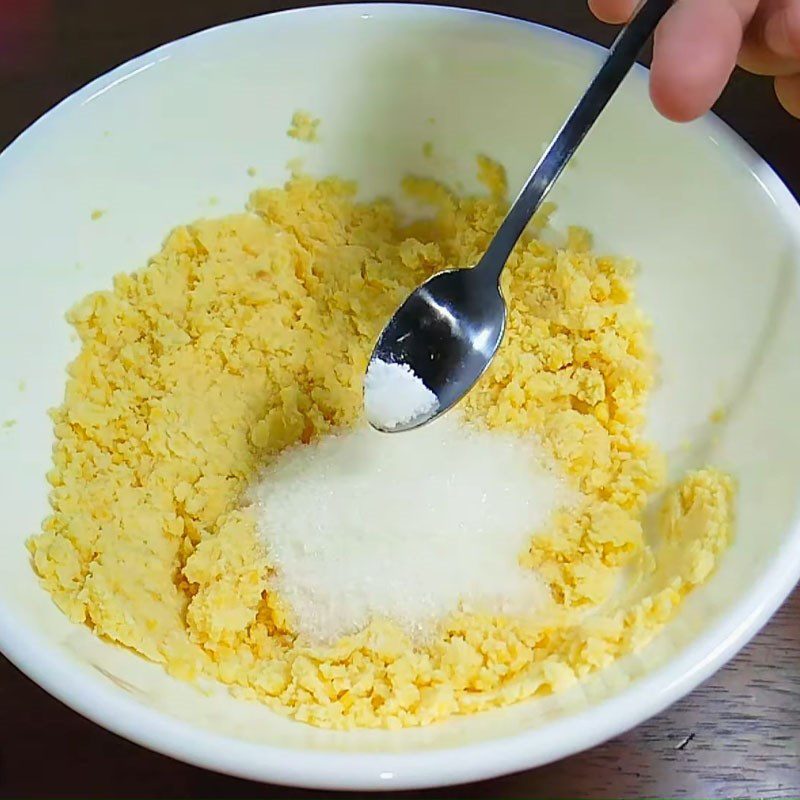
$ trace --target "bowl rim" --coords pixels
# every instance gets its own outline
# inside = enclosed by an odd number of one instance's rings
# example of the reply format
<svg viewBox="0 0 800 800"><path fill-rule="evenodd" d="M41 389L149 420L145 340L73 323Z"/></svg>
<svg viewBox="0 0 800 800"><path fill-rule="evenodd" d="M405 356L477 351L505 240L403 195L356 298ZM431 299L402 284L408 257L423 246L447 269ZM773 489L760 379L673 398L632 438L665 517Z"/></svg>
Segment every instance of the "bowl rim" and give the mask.
<svg viewBox="0 0 800 800"><path fill-rule="evenodd" d="M152 709L87 675L78 665L68 664L51 669L46 658L47 640L15 620L13 610L0 601L0 649L15 666L59 701L106 729L150 749L197 766L256 781L320 789L395 790L443 786L490 778L540 766L599 744L640 724L693 690L735 655L772 616L800 579L800 501L787 537L762 575L708 632L698 637L678 655L617 694L589 708L534 729L468 745L397 753L321 753L246 742L202 730ZM28 144L54 124L62 114L156 64L159 59L227 34L231 29L275 17L327 17L359 14L371 17L399 15L436 15L475 19L476 23L510 26L599 57L606 49L597 44L547 26L490 12L438 5L367 2L300 8L245 18L196 32L143 53L105 73L53 106L0 153L0 173ZM800 242L800 205L770 166L742 139L712 112L693 125L703 127L714 141L725 144L731 157L755 177L796 241ZM645 81L649 70L636 64L631 79Z"/></svg>

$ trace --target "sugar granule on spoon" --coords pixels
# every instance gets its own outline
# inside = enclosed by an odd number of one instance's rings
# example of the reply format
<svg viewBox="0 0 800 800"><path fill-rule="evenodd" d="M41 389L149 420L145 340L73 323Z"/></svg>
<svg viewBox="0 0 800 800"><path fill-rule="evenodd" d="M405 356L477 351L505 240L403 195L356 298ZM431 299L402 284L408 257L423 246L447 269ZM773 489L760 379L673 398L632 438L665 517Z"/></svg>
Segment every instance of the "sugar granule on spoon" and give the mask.
<svg viewBox="0 0 800 800"><path fill-rule="evenodd" d="M412 421L431 416L438 408L438 398L413 371L408 365L388 362L375 358L370 364L365 377L364 392L365 410L369 423L380 430L391 430Z"/></svg>

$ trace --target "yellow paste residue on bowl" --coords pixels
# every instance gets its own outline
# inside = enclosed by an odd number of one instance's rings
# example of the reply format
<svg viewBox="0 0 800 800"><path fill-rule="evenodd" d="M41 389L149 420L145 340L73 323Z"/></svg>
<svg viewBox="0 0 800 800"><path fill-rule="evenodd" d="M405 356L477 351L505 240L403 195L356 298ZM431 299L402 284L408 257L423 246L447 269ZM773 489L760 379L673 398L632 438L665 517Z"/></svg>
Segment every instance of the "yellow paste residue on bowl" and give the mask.
<svg viewBox="0 0 800 800"><path fill-rule="evenodd" d="M64 403L54 414L56 442L51 473L53 513L30 544L35 568L58 605L71 619L158 662L180 678L212 677L299 720L326 727L418 725L559 690L649 641L671 617L684 596L710 574L732 531L732 480L711 468L693 473L666 494L658 534L646 545L641 522L643 507L664 482L663 458L642 436L645 402L655 376L647 322L635 305L630 261L594 255L586 232L572 228L562 248L526 235L512 256L502 282L510 306L507 339L491 369L465 404L465 415L495 428L534 432L584 494L581 506L559 513L520 558L547 580L556 611L527 620L454 613L431 643L417 647L389 621L375 621L365 630L327 647L311 646L292 635L280 598L267 592L270 564L242 498L256 475L284 447L357 422L362 412L362 381L370 348L386 319L409 291L438 269L475 263L506 210L503 170L482 159L480 172L491 185L487 196L461 198L429 180L408 179L404 189L435 210L434 216L406 227L389 201L357 202L352 183L295 176L284 187L255 191L246 213L177 228L144 270L115 278L113 289L88 296L68 314L82 341L81 353L71 365ZM639 575L635 588L619 591L625 566Z"/></svg>

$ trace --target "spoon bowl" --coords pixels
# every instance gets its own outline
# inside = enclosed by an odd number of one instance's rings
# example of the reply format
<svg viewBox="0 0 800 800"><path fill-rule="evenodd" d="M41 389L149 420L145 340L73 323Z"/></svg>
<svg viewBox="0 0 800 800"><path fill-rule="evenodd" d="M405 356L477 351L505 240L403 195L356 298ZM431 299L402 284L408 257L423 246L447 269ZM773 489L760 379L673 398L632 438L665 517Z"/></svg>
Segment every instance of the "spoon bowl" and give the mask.
<svg viewBox="0 0 800 800"><path fill-rule="evenodd" d="M378 340L371 359L411 365L415 374L437 397L438 405L427 417L413 419L391 428L378 428L385 432L400 432L418 427L431 421L454 406L475 384L487 368L503 337L506 318L506 304L500 292L497 279L476 268L446 270L433 276L411 293L393 316Z"/></svg>

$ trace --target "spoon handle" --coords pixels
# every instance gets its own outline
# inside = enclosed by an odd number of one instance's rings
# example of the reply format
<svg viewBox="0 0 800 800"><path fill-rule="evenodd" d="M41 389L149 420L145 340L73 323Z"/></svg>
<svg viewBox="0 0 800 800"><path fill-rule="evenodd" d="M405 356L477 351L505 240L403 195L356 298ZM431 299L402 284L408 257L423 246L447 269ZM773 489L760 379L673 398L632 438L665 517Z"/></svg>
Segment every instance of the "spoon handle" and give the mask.
<svg viewBox="0 0 800 800"><path fill-rule="evenodd" d="M674 0L646 0L619 35L613 44L607 57L587 89L537 164L527 182L510 209L476 268L481 269L497 281L516 243L542 201L635 62L635 59Z"/></svg>

